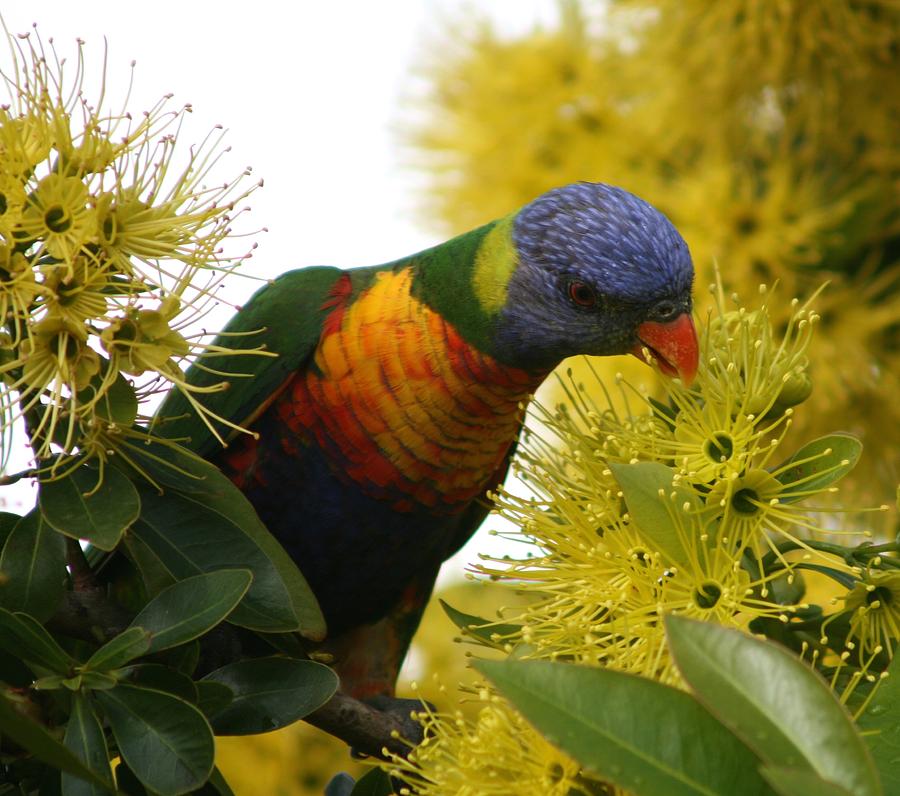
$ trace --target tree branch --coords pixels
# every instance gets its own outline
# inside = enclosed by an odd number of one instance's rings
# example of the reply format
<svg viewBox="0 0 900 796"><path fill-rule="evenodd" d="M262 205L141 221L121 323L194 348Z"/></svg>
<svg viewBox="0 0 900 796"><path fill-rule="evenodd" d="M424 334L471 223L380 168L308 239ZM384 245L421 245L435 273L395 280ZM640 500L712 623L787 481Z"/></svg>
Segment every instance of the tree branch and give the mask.
<svg viewBox="0 0 900 796"><path fill-rule="evenodd" d="M305 718L307 722L347 743L355 755L363 755L387 759L384 750L405 758L411 749L423 739L423 727L410 716L411 711L422 706L419 700L384 698L383 703L387 709L379 709L352 697L338 692L324 706Z"/></svg>

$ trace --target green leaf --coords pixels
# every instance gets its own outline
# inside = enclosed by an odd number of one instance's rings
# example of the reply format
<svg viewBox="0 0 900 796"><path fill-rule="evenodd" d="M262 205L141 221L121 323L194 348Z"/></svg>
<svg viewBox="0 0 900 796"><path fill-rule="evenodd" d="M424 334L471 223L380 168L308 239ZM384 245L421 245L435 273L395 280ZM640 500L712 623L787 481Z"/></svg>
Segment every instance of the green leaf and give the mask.
<svg viewBox="0 0 900 796"><path fill-rule="evenodd" d="M108 788L107 784L95 773L91 770L69 749L53 737L46 728L16 710L12 702L0 693L0 735L5 736L33 754L37 758L55 768L81 778L102 788Z"/></svg>
<svg viewBox="0 0 900 796"><path fill-rule="evenodd" d="M186 578L163 590L144 607L131 623L133 627L142 627L152 634L150 651L155 652L182 644L199 637L224 620L239 602L250 586L252 578L250 571L245 569L233 569L215 571Z"/></svg>
<svg viewBox="0 0 900 796"><path fill-rule="evenodd" d="M112 783L112 774L104 732L85 695L76 692L72 699L72 706L66 730L64 743L83 763L103 780ZM64 772L61 782L63 796L96 796L107 793L112 788L106 788Z"/></svg>
<svg viewBox="0 0 900 796"><path fill-rule="evenodd" d="M15 513L0 511L0 548L4 544L7 538L16 524L20 521L22 517Z"/></svg>
<svg viewBox="0 0 900 796"><path fill-rule="evenodd" d="M234 697L234 693L227 685L211 680L202 680L194 684L197 691L197 705L206 716L210 717L221 712L230 705Z"/></svg>
<svg viewBox="0 0 900 796"><path fill-rule="evenodd" d="M763 766L761 772L763 776L780 796L855 796L851 792L833 783L824 780L808 770L804 769L792 769L783 767Z"/></svg>
<svg viewBox="0 0 900 796"><path fill-rule="evenodd" d="M193 472L203 476L204 491L180 492L172 488L162 495L146 485L139 485L143 513L133 529L178 581L193 575L220 569L247 568L253 573L253 581L245 596L229 617L231 623L263 632L298 631L310 639L321 639L325 632L324 620L307 583L284 549L264 526L243 494L220 472L209 463L190 461Z"/></svg>
<svg viewBox="0 0 900 796"><path fill-rule="evenodd" d="M234 796L234 793L223 776L218 768L215 766L208 780L201 789L197 790L197 796Z"/></svg>
<svg viewBox="0 0 900 796"><path fill-rule="evenodd" d="M170 667L156 663L135 664L119 671L120 677L126 679L129 683L143 688L164 691L194 704L198 703L198 687L189 676Z"/></svg>
<svg viewBox="0 0 900 796"><path fill-rule="evenodd" d="M0 605L10 610L26 612L42 622L50 618L56 610L63 595L66 574L65 565L65 539L46 523L37 510L33 510L19 521L9 535L0 554Z"/></svg>
<svg viewBox="0 0 900 796"><path fill-rule="evenodd" d="M124 535L123 545L130 560L139 572L145 588L148 595L154 595L177 581L170 571L166 568L159 556L138 536L134 532L129 532Z"/></svg>
<svg viewBox="0 0 900 796"><path fill-rule="evenodd" d="M857 796L880 796L882 791L874 764L848 713L822 679L805 664L777 645L719 625L667 615L665 622L670 649L681 674L707 708L758 753L767 764L778 767L809 770L826 781L839 785Z"/></svg>
<svg viewBox="0 0 900 796"><path fill-rule="evenodd" d="M688 559L675 517L682 511L684 502L694 503L694 499L684 490L673 485L674 470L655 462L639 462L634 464L609 463L610 468L622 491L628 512L648 542L654 544L669 562L676 564L688 564ZM674 492L677 498L673 501L670 496Z"/></svg>
<svg viewBox="0 0 900 796"><path fill-rule="evenodd" d="M0 607L0 648L9 651L14 651L17 656L27 663L35 664L61 675L69 675L75 660L64 650L41 624L28 614L20 613L14 614Z"/></svg>
<svg viewBox="0 0 900 796"><path fill-rule="evenodd" d="M462 612L454 608L443 600L439 600L442 607L452 622L466 635L493 648L502 649L508 637L519 635L522 625L493 623L489 620ZM503 638L494 638L496 635Z"/></svg>
<svg viewBox="0 0 900 796"><path fill-rule="evenodd" d="M638 796L713 796L754 796L772 793L757 771L758 758L688 694L645 678L605 669L539 661L481 661L474 662L475 668L495 683L500 692L551 742L580 762L589 772Z"/></svg>
<svg viewBox="0 0 900 796"><path fill-rule="evenodd" d="M196 707L168 693L121 683L110 691L97 692L96 697L106 715L122 757L139 781L149 790L176 796L199 787L207 780L213 767L214 755L214 739L208 723Z"/></svg>
<svg viewBox="0 0 900 796"><path fill-rule="evenodd" d="M108 551L115 549L122 534L138 516L140 509L140 499L134 486L124 474L113 466L104 467L102 482L98 483L101 473L92 466L82 465L66 477L40 484L38 502L41 513L46 521L59 532L76 539L86 539L100 549Z"/></svg>
<svg viewBox="0 0 900 796"><path fill-rule="evenodd" d="M134 659L150 651L151 641L151 633L145 629L138 627L130 627L107 642L95 652L91 656L84 665L84 669L105 672L120 668Z"/></svg>
<svg viewBox="0 0 900 796"><path fill-rule="evenodd" d="M859 440L848 434L833 434L815 440L804 446L775 470L772 474L786 487L779 497L781 503L791 503L803 500L812 494L826 489L846 475L856 464L861 454L862 444Z"/></svg>
<svg viewBox="0 0 900 796"><path fill-rule="evenodd" d="M338 688L338 676L328 667L310 660L299 660L281 657L269 657L252 659L229 664L207 675L203 680L218 682L230 688L234 695L230 704L212 716L211 722L218 735L256 734L278 729L297 721L325 704Z"/></svg>
<svg viewBox="0 0 900 796"><path fill-rule="evenodd" d="M884 787L889 794L900 793L900 654L895 653L888 670L888 677L880 682L874 695L857 721L859 728L879 770Z"/></svg>
<svg viewBox="0 0 900 796"><path fill-rule="evenodd" d="M118 681L117 678L104 672L96 671L83 671L78 676L81 682L81 687L91 690L107 690L115 687Z"/></svg>
<svg viewBox="0 0 900 796"><path fill-rule="evenodd" d="M138 402L134 388L122 374L118 373L114 381L105 391L95 405L94 411L96 415L110 422L125 428L130 428L136 420L138 409Z"/></svg>
<svg viewBox="0 0 900 796"><path fill-rule="evenodd" d="M381 768L376 768L371 770L358 780L350 793L350 796L391 796L394 792L390 778Z"/></svg>

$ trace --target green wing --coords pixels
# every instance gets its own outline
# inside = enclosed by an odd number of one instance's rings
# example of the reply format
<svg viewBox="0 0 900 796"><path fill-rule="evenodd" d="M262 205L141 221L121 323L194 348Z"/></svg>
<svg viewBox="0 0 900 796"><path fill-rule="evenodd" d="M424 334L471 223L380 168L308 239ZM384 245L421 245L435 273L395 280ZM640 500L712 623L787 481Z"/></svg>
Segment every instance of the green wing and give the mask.
<svg viewBox="0 0 900 796"><path fill-rule="evenodd" d="M249 422L274 399L292 374L298 370L313 352L320 338L324 319L330 310L322 306L328 301L330 292L344 272L339 268L321 266L289 271L256 292L245 306L236 313L199 361L187 369L186 380L191 386L204 387L227 381L229 389L195 396L212 414L239 425ZM205 458L221 448L221 444L181 390L173 387L156 413L154 427L156 433L179 442ZM264 351L276 353L277 357L246 354L208 355L215 345L237 350L264 347ZM238 433L226 424L210 419L226 443Z"/></svg>

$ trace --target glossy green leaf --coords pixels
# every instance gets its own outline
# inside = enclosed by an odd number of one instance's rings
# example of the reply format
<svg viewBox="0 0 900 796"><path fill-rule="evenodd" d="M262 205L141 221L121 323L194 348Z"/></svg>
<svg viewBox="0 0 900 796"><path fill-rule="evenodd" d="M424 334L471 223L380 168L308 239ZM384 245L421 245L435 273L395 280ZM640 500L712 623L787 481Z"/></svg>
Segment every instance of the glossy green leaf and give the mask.
<svg viewBox="0 0 900 796"><path fill-rule="evenodd" d="M78 674L81 682L81 687L92 690L107 690L115 687L118 681L116 677L105 672L95 671L85 671Z"/></svg>
<svg viewBox="0 0 900 796"><path fill-rule="evenodd" d="M857 721L859 727L878 768L885 790L889 794L900 793L900 654L895 652L888 671L888 677L881 681L876 692Z"/></svg>
<svg viewBox="0 0 900 796"><path fill-rule="evenodd" d="M163 663L189 676L192 676L198 665L200 658L200 644L199 640L195 640L164 651L157 656Z"/></svg>
<svg viewBox="0 0 900 796"><path fill-rule="evenodd" d="M208 780L201 789L197 790L197 796L234 796L234 793L223 776L218 768L215 766Z"/></svg>
<svg viewBox="0 0 900 796"><path fill-rule="evenodd" d="M146 629L138 627L130 627L108 641L95 652L91 656L83 666L87 670L106 672L117 669L146 653L150 650L151 640L151 635Z"/></svg>
<svg viewBox="0 0 900 796"><path fill-rule="evenodd" d="M294 626L284 629L288 632L298 631L311 640L321 640L325 635L325 623L317 602L300 570L281 545L264 526L250 503L235 485L214 466L176 445L152 444L144 447L144 454L137 454L138 464L169 493L176 493L204 504L214 511L233 520L265 555L274 569L287 595L290 610L295 618ZM214 568L250 568L255 580L239 609L252 602L251 596L264 591L259 574L246 561L234 560L228 565L224 564ZM278 628L269 628L265 632L276 632ZM239 623L233 615L229 621Z"/></svg>
<svg viewBox="0 0 900 796"><path fill-rule="evenodd" d="M253 581L245 596L229 617L229 622L263 632L298 631L310 638L321 639L325 632L324 619L306 582L283 548L266 529L245 497L227 478L211 465L201 462L190 465L204 477L205 491L181 492L170 488L161 496L148 485L139 485L143 513L132 529L177 580L220 569L247 568L253 573Z"/></svg>
<svg viewBox="0 0 900 796"><path fill-rule="evenodd" d="M123 546L127 553L130 560L139 572L145 588L148 595L153 596L177 581L175 577L165 565L162 560L139 536L132 532L127 532L124 537Z"/></svg>
<svg viewBox="0 0 900 796"><path fill-rule="evenodd" d="M882 791L874 764L848 713L822 679L805 664L780 646L716 624L669 616L665 620L670 649L681 674L709 710L748 744L768 765L794 769L805 769L859 796L880 796Z"/></svg>
<svg viewBox="0 0 900 796"><path fill-rule="evenodd" d="M763 776L780 796L855 796L851 792L835 784L822 779L807 769L794 769L781 767L765 766L760 770Z"/></svg>
<svg viewBox="0 0 900 796"><path fill-rule="evenodd" d="M120 372L111 385L109 385L95 404L95 414L111 423L116 424L124 428L129 428L135 421L138 410L138 402L134 387L129 382Z"/></svg>
<svg viewBox="0 0 900 796"><path fill-rule="evenodd" d="M246 660L227 665L207 675L203 680L218 682L230 688L234 695L230 704L212 716L211 722L217 734L226 735L256 734L278 729L299 720L327 702L338 688L338 676L328 667L310 660L299 660L281 657L269 657Z"/></svg>
<svg viewBox="0 0 900 796"><path fill-rule="evenodd" d="M42 761L55 768L81 778L102 788L107 788L106 783L95 773L85 766L81 759L49 733L46 728L19 712L8 698L0 694L0 734L10 739Z"/></svg>
<svg viewBox="0 0 900 796"><path fill-rule="evenodd" d="M848 434L833 434L815 440L804 446L775 470L773 474L785 487L778 499L783 503L798 502L817 492L828 488L839 480L855 466L862 452L862 442Z"/></svg>
<svg viewBox="0 0 900 796"><path fill-rule="evenodd" d="M233 701L234 693L227 685L211 680L202 680L195 683L197 694L197 705L206 716L210 717L223 711Z"/></svg>
<svg viewBox="0 0 900 796"><path fill-rule="evenodd" d="M0 548L1 548L14 527L23 518L19 515L11 512L0 511Z"/></svg>
<svg viewBox="0 0 900 796"><path fill-rule="evenodd" d="M110 466L104 468L102 483L98 483L100 476L99 471L93 467L82 465L66 477L40 484L38 502L42 516L57 531L73 538L87 540L100 549L108 551L115 548L122 534L138 516L140 509L140 502L137 491L131 481L117 468Z"/></svg>
<svg viewBox="0 0 900 796"><path fill-rule="evenodd" d="M58 607L63 594L66 574L65 565L65 539L45 522L37 510L33 510L19 521L8 536L0 554L0 605L10 610L26 612L42 622L50 618Z"/></svg>
<svg viewBox="0 0 900 796"><path fill-rule="evenodd" d="M443 600L439 600L442 607L450 619L463 633L488 646L500 649L507 643L507 639L520 633L522 625L492 623L488 620L459 611L451 606Z"/></svg>
<svg viewBox="0 0 900 796"><path fill-rule="evenodd" d="M177 582L163 590L144 607L131 623L133 627L142 627L152 635L150 651L155 652L185 643L202 635L225 619L240 601L250 586L252 578L250 571L245 569L231 569L199 574Z"/></svg>
<svg viewBox="0 0 900 796"><path fill-rule="evenodd" d="M640 462L631 464L609 463L610 468L622 491L629 515L637 525L648 542L654 543L665 559L673 564L687 564L687 558L676 517L678 513L683 511L683 504L695 500L683 490L673 486L674 471L662 464L653 462ZM673 501L670 496L674 492L677 498Z"/></svg>
<svg viewBox="0 0 900 796"><path fill-rule="evenodd" d="M72 706L67 725L64 742L66 747L103 780L112 783L112 774L104 732L85 695L76 692L72 699ZM105 788L63 771L61 782L62 796L100 796L109 792L111 788Z"/></svg>
<svg viewBox="0 0 900 796"><path fill-rule="evenodd" d="M198 689L192 679L185 674L167 666L156 663L145 663L130 666L120 670L119 675L129 683L144 688L167 692L193 704L198 704Z"/></svg>
<svg viewBox="0 0 900 796"><path fill-rule="evenodd" d="M9 651L15 651L16 655L27 663L35 664L61 675L68 675L75 661L56 641L45 628L30 615L22 613L12 613L0 607L0 648Z"/></svg>
<svg viewBox="0 0 900 796"><path fill-rule="evenodd" d="M96 697L104 711L123 759L141 783L150 790L175 796L200 787L207 779L212 770L214 758L214 739L208 723L196 707L168 693L121 683L110 691L97 692Z"/></svg>
<svg viewBox="0 0 900 796"><path fill-rule="evenodd" d="M746 796L772 793L757 771L758 758L689 695L655 681L620 672L565 663L506 661L478 661L474 664L540 733L583 765L590 773L638 796Z"/></svg>
<svg viewBox="0 0 900 796"><path fill-rule="evenodd" d="M390 778L381 768L376 768L369 771L356 782L349 796L391 796L394 792Z"/></svg>

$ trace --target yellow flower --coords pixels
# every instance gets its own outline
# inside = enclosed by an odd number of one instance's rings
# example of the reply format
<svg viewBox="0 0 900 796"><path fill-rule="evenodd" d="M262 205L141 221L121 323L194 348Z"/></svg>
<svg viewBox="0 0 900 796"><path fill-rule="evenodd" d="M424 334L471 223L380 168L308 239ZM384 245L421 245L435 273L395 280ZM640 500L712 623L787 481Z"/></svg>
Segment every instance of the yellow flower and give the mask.
<svg viewBox="0 0 900 796"><path fill-rule="evenodd" d="M0 108L0 171L8 175L20 177L30 172L49 155L53 140L51 127L43 110L38 110L39 101L36 97L29 101L27 93L18 96L24 106L18 116L8 108ZM43 90L39 83L36 88L43 94Z"/></svg>
<svg viewBox="0 0 900 796"><path fill-rule="evenodd" d="M864 576L844 598L845 606L842 613L849 614L850 631L849 638L857 640L860 648L860 653L864 655L871 654L878 648L887 651L888 656L892 657L895 645L900 636L900 570L893 569L883 571L869 569Z"/></svg>
<svg viewBox="0 0 900 796"><path fill-rule="evenodd" d="M0 235L7 244L12 244L12 231L20 221L22 216L22 212L26 199L26 194L21 180L14 176L0 172Z"/></svg>
<svg viewBox="0 0 900 796"><path fill-rule="evenodd" d="M740 566L743 550L738 528L698 507L671 504L668 510L675 524L684 554L678 562L660 549L649 528L646 534L624 515L617 493L600 488L590 497L576 503L558 493L543 503L504 494L497 498L498 511L522 530L543 552L519 559L483 557L475 571L506 582L536 598L517 614L506 613L499 624L521 629L494 639L521 657L565 659L584 664L602 665L667 681L676 677L666 646L662 617L669 612L746 629L752 618L764 616L787 617L795 608L766 598L768 577L754 579ZM541 480L542 491L548 491L548 472Z"/></svg>
<svg viewBox="0 0 900 796"><path fill-rule="evenodd" d="M45 267L47 274L43 283L47 296L43 303L49 315L63 318L75 324L90 320L95 321L104 321L109 302L108 293L116 285L110 281L110 274L108 270L98 266L96 262L86 256L80 256L73 259L70 266L53 265Z"/></svg>
<svg viewBox="0 0 900 796"><path fill-rule="evenodd" d="M167 96L146 112L112 111L90 100L84 86L84 46L79 42L76 69L63 69L68 60L33 32L18 37L6 36L13 66L0 73L10 89L11 104L0 109L0 239L0 355L0 437L24 416L39 459L53 454L57 463L82 452L102 460L115 441L99 410L109 391L122 382L120 371L144 377L143 382L119 391L141 402L173 385L190 392L189 401L203 414L197 394L224 388L224 382L200 389L189 388L177 361L199 348L202 335L183 337L184 324L205 311L216 286L249 255L230 253L226 240L236 219L247 209L234 207L257 186L240 187L248 171L229 181L212 174L222 133L214 131L182 160L176 145L178 129L190 106L171 111ZM98 353L102 345L111 356L109 362Z"/></svg>
<svg viewBox="0 0 900 796"><path fill-rule="evenodd" d="M88 206L88 190L78 177L67 177L54 173L43 178L38 184L36 190L29 195L19 227L14 233L16 238L23 241L35 241L53 257L68 262L80 252L92 231L94 211Z"/></svg>
<svg viewBox="0 0 900 796"><path fill-rule="evenodd" d="M29 337L22 342L20 352L22 364L22 380L24 391L38 393L54 382L75 392L85 387L101 367L98 353L87 346L87 331L83 325L79 326L58 317L48 317L34 326Z"/></svg>
<svg viewBox="0 0 900 796"><path fill-rule="evenodd" d="M164 311L133 309L123 317L113 320L100 336L104 347L111 356L116 367L132 375L140 375L149 370L166 374L169 362L172 357L181 358L189 352L189 345L182 335L169 327L169 320L174 313L166 313L164 308L160 308ZM177 304L168 306L177 312Z"/></svg>
<svg viewBox="0 0 900 796"><path fill-rule="evenodd" d="M101 368L101 359L97 352L87 345L88 331L84 325L76 325L58 317L47 317L31 326L21 340L16 351L0 365L0 372L6 389L19 394L18 407L15 412L3 419L3 427L0 431L5 432L16 418L23 414L33 417L28 429L37 459L49 457L55 443L69 451L76 441L77 419L74 405L76 393L86 387ZM62 419L64 427L59 426Z"/></svg>
<svg viewBox="0 0 900 796"><path fill-rule="evenodd" d="M46 294L45 287L36 281L35 274L30 262L20 253L5 245L0 245L0 318L6 319L12 333L9 338L9 346L14 347L19 341L23 328L27 329L24 323L37 297Z"/></svg>
<svg viewBox="0 0 900 796"><path fill-rule="evenodd" d="M389 774L407 785L398 791L403 796L507 796L511 794L540 794L544 796L568 796L588 793L578 781L579 765L556 749L503 700L484 688L475 691L485 704L473 722L465 719L460 712L453 714L436 713L428 709L417 716L425 731L425 740L411 751L407 759L395 756L387 768Z"/></svg>

